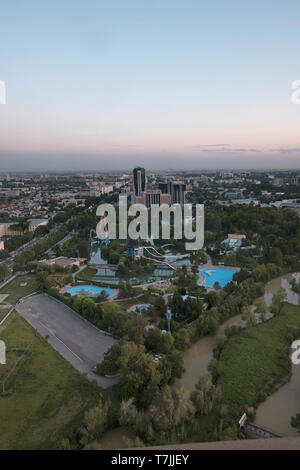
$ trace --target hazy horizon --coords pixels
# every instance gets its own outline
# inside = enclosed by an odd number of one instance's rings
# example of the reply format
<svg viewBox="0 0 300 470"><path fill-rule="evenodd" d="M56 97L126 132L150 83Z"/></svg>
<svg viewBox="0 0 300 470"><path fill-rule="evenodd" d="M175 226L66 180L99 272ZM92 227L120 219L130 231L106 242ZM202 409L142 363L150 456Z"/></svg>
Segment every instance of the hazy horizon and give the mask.
<svg viewBox="0 0 300 470"><path fill-rule="evenodd" d="M183 155L163 155L159 158L153 160L152 155L127 156L125 162L123 156L112 158L112 156L94 156L89 159L89 156L46 154L28 155L23 153L19 156L9 154L7 158L0 159L1 163L0 172L47 172L64 171L68 172L99 171L131 171L133 167L138 166L145 167L149 172L151 169L160 171L169 170L179 171L240 170L300 170L300 159L297 154L295 157L285 158L280 151L277 156L273 155L271 160L263 158L261 154L259 158L241 158L241 154L232 155L227 159L225 155L222 155L222 161L212 155L208 158L198 159L197 164L194 159Z"/></svg>

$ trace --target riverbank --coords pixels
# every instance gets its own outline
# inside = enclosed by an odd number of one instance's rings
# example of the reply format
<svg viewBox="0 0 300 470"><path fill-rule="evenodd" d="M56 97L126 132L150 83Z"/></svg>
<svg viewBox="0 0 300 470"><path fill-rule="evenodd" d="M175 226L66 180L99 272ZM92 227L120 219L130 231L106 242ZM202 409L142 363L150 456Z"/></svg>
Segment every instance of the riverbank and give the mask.
<svg viewBox="0 0 300 470"><path fill-rule="evenodd" d="M213 357L213 350L216 345L217 336L223 333L227 326L244 324L240 314L230 318L219 327L215 335L202 337L188 349L184 353L184 366L186 370L182 378L177 380L174 386L178 387L183 386L186 391L190 394L194 389L196 384L201 376L207 373L207 368L210 361ZM300 367L298 366L297 372L299 380L299 385L296 385L298 393L295 393L295 399L287 402L281 401L281 405L274 407L270 406L270 414L275 422L278 421L279 425L279 429L273 426L272 421L266 423L260 419L267 416L263 409L261 416L258 409L257 417L259 417L259 421L255 423L270 429L282 435L290 435L297 434L294 429L294 433L288 432L282 432L284 429L282 423L289 425L290 416L296 413L290 408L290 404L295 407L296 403L300 404L300 399L299 395L300 391ZM294 303L298 303L299 296L295 297L293 292L288 288L293 276L292 274L287 274L274 279L266 284L264 298L268 306L271 305L273 296L278 290L282 286L286 288L288 302ZM121 433L119 429L110 431L109 437L111 440L116 432L116 442L120 449L122 445ZM275 395L281 391L286 389L293 381L295 375L294 366L292 369L292 376L291 381L282 386ZM208 439L207 431L205 436L201 435L194 436L195 441L204 441ZM203 429L209 429L210 423L206 422L205 416L201 424ZM261 406L268 403L269 397ZM289 377L285 376L286 381ZM281 400L279 395L278 402ZM279 383L282 385L283 381Z"/></svg>
<svg viewBox="0 0 300 470"><path fill-rule="evenodd" d="M230 338L225 345L220 356L221 373L218 382L222 387L224 401L228 406L231 414L238 416L244 412L248 406L256 408L258 404L287 381L291 375L290 348L289 335L300 333L300 307L289 304L285 304L279 315L261 324L246 328Z"/></svg>
<svg viewBox="0 0 300 470"><path fill-rule="evenodd" d="M234 325L240 326L244 323L241 315L237 315L230 318L218 327L216 334L202 337L200 339L184 352L184 362L185 372L181 378L176 381L175 386L179 387L183 386L188 393L191 393L194 389L200 377L208 372L208 365L213 356L213 351L216 345L217 337L225 331L226 327ZM290 288L290 283L296 274L289 273L278 277L266 283L264 296L262 297L268 306L271 306L273 295L282 287L286 288L287 297L287 301L292 304L298 305L299 295L294 293ZM254 303L251 308L254 309Z"/></svg>
<svg viewBox="0 0 300 470"><path fill-rule="evenodd" d="M285 436L289 436L298 435L297 431L290 426L290 418L300 411L300 366L292 366L273 388L275 389L269 391L269 395L263 402L259 404L254 422L258 425L270 429L279 434ZM216 344L216 339L218 335L223 333L226 327L234 324L241 325L242 323L241 314L231 318L219 327L215 335L201 338L184 353L184 364L186 371L181 379L176 381L175 386L183 386L188 393L192 392L201 375L206 374L208 365L213 356L213 350ZM271 305L273 296L281 287L285 288L287 295L287 301L291 304L298 305L300 296L291 290L290 284L293 278L299 279L299 273L292 274L290 273L273 279L266 284L265 289L264 299L268 307Z"/></svg>

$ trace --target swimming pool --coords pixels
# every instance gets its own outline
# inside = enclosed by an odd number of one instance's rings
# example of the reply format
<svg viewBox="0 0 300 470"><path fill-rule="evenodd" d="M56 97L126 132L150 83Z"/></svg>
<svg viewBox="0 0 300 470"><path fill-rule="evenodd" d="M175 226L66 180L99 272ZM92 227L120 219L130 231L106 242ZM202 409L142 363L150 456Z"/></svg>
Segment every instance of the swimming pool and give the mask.
<svg viewBox="0 0 300 470"><path fill-rule="evenodd" d="M141 314L145 313L149 310L150 304L137 304L139 305L134 305L130 307L127 311L130 312L134 312L138 311Z"/></svg>
<svg viewBox="0 0 300 470"><path fill-rule="evenodd" d="M234 275L237 271L236 269L213 268L212 269L208 269L200 270L200 273L204 275L205 279L204 278L203 286L208 287L213 287L216 282L218 282L221 287L223 287L227 285L227 284L231 282Z"/></svg>
<svg viewBox="0 0 300 470"><path fill-rule="evenodd" d="M145 312L149 310L149 305L141 305L136 308L141 312L139 313Z"/></svg>
<svg viewBox="0 0 300 470"><path fill-rule="evenodd" d="M80 286L75 286L70 288L65 292L69 293L72 296L77 295L81 295L89 297L97 297L103 292L105 292L108 296L112 296L114 294L114 290L109 288L101 288L97 286L91 285L78 285Z"/></svg>

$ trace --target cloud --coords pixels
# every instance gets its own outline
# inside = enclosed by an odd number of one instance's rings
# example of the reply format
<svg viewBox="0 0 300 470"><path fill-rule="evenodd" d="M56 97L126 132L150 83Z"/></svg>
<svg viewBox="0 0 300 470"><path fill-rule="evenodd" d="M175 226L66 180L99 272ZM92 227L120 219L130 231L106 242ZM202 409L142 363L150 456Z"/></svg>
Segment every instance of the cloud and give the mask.
<svg viewBox="0 0 300 470"><path fill-rule="evenodd" d="M113 144L112 147L123 148L133 148L138 146L134 144L133 144Z"/></svg>
<svg viewBox="0 0 300 470"><path fill-rule="evenodd" d="M271 149L269 150L273 152L288 153L296 153L300 152L300 148L296 148L298 147L294 148L283 148Z"/></svg>
<svg viewBox="0 0 300 470"><path fill-rule="evenodd" d="M259 153L262 151L258 149L248 148L237 148L239 149L235 149L234 151L239 152L248 152Z"/></svg>
<svg viewBox="0 0 300 470"><path fill-rule="evenodd" d="M199 148L216 147L229 147L232 145L230 144L208 144L206 145L195 145L191 147L194 148Z"/></svg>
<svg viewBox="0 0 300 470"><path fill-rule="evenodd" d="M205 153L209 153L224 152L234 152L234 150L230 148L214 148L208 149L210 148L204 148L206 149L202 149L201 152Z"/></svg>
<svg viewBox="0 0 300 470"><path fill-rule="evenodd" d="M219 148L205 148L201 149L201 152L204 153L213 153L220 152L218 153L226 152L230 152L235 153L239 152L250 153L260 153L261 151L262 150L251 148L230 148L223 147Z"/></svg>

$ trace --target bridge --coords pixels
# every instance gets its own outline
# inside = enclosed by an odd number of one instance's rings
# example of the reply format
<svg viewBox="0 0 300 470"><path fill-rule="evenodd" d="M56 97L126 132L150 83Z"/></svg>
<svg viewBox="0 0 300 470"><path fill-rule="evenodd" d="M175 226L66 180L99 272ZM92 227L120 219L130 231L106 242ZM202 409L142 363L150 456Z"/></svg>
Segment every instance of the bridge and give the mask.
<svg viewBox="0 0 300 470"><path fill-rule="evenodd" d="M275 433L274 432L255 424L254 424L247 421L246 422L243 427L245 433L248 437L257 439L260 438L280 438L281 436Z"/></svg>
<svg viewBox="0 0 300 470"><path fill-rule="evenodd" d="M252 423L249 422L247 418L247 414L245 413L244 412L242 416L238 422L240 427L245 433L249 438L255 439L276 438L280 438L281 436L259 425ZM232 422L236 421L234 417L232 415L231 418Z"/></svg>

